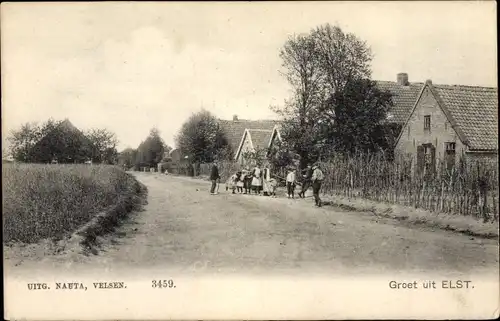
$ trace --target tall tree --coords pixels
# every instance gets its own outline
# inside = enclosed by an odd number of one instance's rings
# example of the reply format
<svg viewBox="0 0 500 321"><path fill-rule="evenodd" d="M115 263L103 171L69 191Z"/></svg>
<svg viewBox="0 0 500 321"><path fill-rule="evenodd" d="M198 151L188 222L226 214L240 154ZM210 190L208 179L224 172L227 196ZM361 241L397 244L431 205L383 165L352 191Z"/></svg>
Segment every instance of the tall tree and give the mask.
<svg viewBox="0 0 500 321"><path fill-rule="evenodd" d="M87 138L91 141L92 155L92 161L95 162L109 164L115 164L117 156L117 152L116 148L118 141L116 134L106 129L95 128L90 130L86 134Z"/></svg>
<svg viewBox="0 0 500 321"><path fill-rule="evenodd" d="M371 74L370 65L372 58L371 50L367 44L352 33L345 33L340 27L326 24L313 29L308 34L290 37L279 52L285 70L284 75L292 89L291 97L286 101L284 107L273 108L283 119L282 134L284 147L300 156L301 167L315 160L329 150L351 151L353 149L373 150L388 145L381 139L374 139L374 135L382 137L387 133L379 125L385 114L391 101L388 93L381 93L369 79ZM363 122L369 122L362 126Z"/></svg>
<svg viewBox="0 0 500 321"><path fill-rule="evenodd" d="M314 48L315 52L314 56L319 60L319 64L326 81L328 93L332 94L343 89L350 81L362 79L369 79L371 75L371 62L373 57L369 46L362 40L352 33L346 33L338 26L333 26L329 24L325 24L317 27L311 32L311 36L315 45Z"/></svg>
<svg viewBox="0 0 500 321"><path fill-rule="evenodd" d="M302 167L311 161L317 153L319 136L318 135L317 112L319 107L325 98L325 78L321 71L321 67L317 58L315 40L309 35L295 35L288 38L280 52L280 56L284 70L282 73L292 88L292 97L286 101L283 108L273 108L281 117L283 121L281 130L285 142L289 145L288 147L300 155Z"/></svg>
<svg viewBox="0 0 500 321"><path fill-rule="evenodd" d="M228 141L216 117L212 115L209 111L203 110L199 112L192 114L188 120L183 124L176 138L176 144L183 155L187 155L189 160L200 163L213 161L216 158L222 158L228 154Z"/></svg>
<svg viewBox="0 0 500 321"><path fill-rule="evenodd" d="M136 165L143 166L156 167L157 165L163 158L166 146L162 138L161 138L159 130L156 128L152 128L148 136L139 146L137 150L136 161Z"/></svg>

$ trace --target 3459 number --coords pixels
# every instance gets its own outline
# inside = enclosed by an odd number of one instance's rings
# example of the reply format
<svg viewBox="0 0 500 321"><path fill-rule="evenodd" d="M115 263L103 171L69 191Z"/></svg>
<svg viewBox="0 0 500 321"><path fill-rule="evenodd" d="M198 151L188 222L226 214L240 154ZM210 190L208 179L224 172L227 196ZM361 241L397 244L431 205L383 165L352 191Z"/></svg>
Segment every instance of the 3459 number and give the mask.
<svg viewBox="0 0 500 321"><path fill-rule="evenodd" d="M169 279L170 280L152 280L152 288L175 288L176 286L173 280Z"/></svg>

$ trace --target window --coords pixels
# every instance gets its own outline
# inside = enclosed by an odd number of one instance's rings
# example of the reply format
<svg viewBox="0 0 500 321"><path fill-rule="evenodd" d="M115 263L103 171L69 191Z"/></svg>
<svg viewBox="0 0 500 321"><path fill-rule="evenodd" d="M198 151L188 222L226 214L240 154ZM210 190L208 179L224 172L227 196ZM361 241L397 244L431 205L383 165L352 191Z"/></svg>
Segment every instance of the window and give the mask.
<svg viewBox="0 0 500 321"><path fill-rule="evenodd" d="M428 131L430 131L431 123L431 117L430 115L426 115L425 117L424 115L424 131L430 132Z"/></svg>
<svg viewBox="0 0 500 321"><path fill-rule="evenodd" d="M431 144L424 144L417 147L417 167L419 172L427 176L432 176L434 172L435 168L435 147Z"/></svg>
<svg viewBox="0 0 500 321"><path fill-rule="evenodd" d="M454 142L446 142L445 145L445 158L446 166L447 170L451 170L455 165L456 145L456 143Z"/></svg>
<svg viewBox="0 0 500 321"><path fill-rule="evenodd" d="M444 144L446 145L446 150L447 152L450 151L455 152L456 144L455 142L448 142Z"/></svg>
<svg viewBox="0 0 500 321"><path fill-rule="evenodd" d="M432 159L431 146L429 145L424 145L424 156L426 172L429 172L430 168L432 164Z"/></svg>

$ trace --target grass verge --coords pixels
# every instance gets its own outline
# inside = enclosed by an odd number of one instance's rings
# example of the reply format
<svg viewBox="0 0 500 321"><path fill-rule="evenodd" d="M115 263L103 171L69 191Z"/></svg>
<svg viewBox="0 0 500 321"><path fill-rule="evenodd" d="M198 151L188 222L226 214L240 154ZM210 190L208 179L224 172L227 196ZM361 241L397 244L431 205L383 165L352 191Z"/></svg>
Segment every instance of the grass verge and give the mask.
<svg viewBox="0 0 500 321"><path fill-rule="evenodd" d="M78 241L85 244L90 244L93 238L109 231L129 212L139 206L146 192L146 188L136 180L133 176L114 166L61 165L15 164L3 164L2 169L4 245L19 244L49 243L56 244L63 239L72 238L77 233L82 238Z"/></svg>
<svg viewBox="0 0 500 321"><path fill-rule="evenodd" d="M432 212L427 210L414 208L395 204L387 204L359 198L349 198L342 196L331 196L323 195L322 198L327 205L337 206L350 211L368 212L376 216L394 219L408 224L419 225L462 233L471 236L490 239L498 239L499 235L499 227L498 222L489 222L485 223L471 216L456 215Z"/></svg>

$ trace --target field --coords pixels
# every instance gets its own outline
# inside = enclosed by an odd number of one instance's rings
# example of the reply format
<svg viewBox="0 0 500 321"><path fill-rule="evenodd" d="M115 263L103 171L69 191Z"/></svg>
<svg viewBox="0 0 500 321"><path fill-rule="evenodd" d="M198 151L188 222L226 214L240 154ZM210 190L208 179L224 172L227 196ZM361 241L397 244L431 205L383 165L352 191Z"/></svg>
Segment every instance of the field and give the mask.
<svg viewBox="0 0 500 321"><path fill-rule="evenodd" d="M133 177L115 166L85 165L74 164L68 165L12 164L2 164L2 171L4 242L18 241L26 243L33 243L46 238L60 239L64 236L74 231L90 220L100 212L118 202L120 198L136 191L137 182Z"/></svg>

